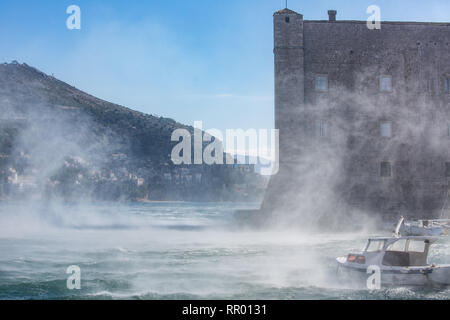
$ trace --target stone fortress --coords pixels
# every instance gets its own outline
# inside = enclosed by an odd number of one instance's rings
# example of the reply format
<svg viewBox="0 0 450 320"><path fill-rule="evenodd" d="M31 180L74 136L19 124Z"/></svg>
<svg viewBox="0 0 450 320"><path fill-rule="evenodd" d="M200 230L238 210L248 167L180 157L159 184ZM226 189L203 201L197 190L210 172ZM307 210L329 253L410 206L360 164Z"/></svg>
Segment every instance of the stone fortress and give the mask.
<svg viewBox="0 0 450 320"><path fill-rule="evenodd" d="M270 182L260 211L270 215L282 211L289 213L307 211L314 216L322 211L352 210L392 217L403 215L410 217L439 217L446 207L450 181L450 23L404 22L381 22L381 29L369 30L366 21L339 21L335 10L329 10L329 20L304 20L302 15L288 9L274 13L275 99L275 127L280 130L280 169Z"/></svg>

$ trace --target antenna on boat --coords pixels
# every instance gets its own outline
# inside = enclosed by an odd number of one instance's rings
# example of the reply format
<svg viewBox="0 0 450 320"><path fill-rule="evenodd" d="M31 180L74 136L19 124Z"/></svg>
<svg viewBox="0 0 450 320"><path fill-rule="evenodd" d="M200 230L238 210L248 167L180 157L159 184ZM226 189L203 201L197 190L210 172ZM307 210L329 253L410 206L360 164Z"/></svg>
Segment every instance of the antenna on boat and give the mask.
<svg viewBox="0 0 450 320"><path fill-rule="evenodd" d="M404 222L405 218L402 216L397 224L397 225L394 232L394 237L400 237L401 235L401 228Z"/></svg>

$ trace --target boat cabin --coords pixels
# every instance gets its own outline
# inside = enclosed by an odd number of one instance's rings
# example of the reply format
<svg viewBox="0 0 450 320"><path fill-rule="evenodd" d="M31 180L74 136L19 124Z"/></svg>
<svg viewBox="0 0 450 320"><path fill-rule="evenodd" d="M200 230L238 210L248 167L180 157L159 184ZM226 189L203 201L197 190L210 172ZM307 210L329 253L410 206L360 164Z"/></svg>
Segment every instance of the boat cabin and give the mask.
<svg viewBox="0 0 450 320"><path fill-rule="evenodd" d="M437 238L431 237L404 237L382 238L373 238L369 240L364 250L361 254L350 254L347 258L347 262L363 265L376 265L394 267L408 267L427 266L428 264L427 260L430 246L437 240Z"/></svg>

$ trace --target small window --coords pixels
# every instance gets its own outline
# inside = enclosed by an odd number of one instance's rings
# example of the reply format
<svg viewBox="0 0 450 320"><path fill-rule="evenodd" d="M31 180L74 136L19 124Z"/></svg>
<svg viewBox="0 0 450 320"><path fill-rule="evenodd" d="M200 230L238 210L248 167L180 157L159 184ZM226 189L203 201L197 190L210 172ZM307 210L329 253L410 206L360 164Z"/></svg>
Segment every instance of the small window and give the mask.
<svg viewBox="0 0 450 320"><path fill-rule="evenodd" d="M389 76L381 76L380 79L380 91L383 92L391 92L392 90L392 78Z"/></svg>
<svg viewBox="0 0 450 320"><path fill-rule="evenodd" d="M325 75L318 75L320 76L316 76L315 86L316 90L317 91L324 92L328 91L328 77Z"/></svg>
<svg viewBox="0 0 450 320"><path fill-rule="evenodd" d="M392 175L392 167L390 162L381 162L380 167L380 176L383 177L391 177Z"/></svg>
<svg viewBox="0 0 450 320"><path fill-rule="evenodd" d="M369 252L377 252L382 250L384 246L385 241L383 240L371 240L367 246L366 251Z"/></svg>
<svg viewBox="0 0 450 320"><path fill-rule="evenodd" d="M448 179L450 176L450 162L446 162L445 165L445 174Z"/></svg>
<svg viewBox="0 0 450 320"><path fill-rule="evenodd" d="M286 23L289 23L290 22L290 18L288 17L286 17L285 20Z"/></svg>
<svg viewBox="0 0 450 320"><path fill-rule="evenodd" d="M410 240L409 243L408 251L411 252L424 253L426 248L425 241L419 240Z"/></svg>
<svg viewBox="0 0 450 320"><path fill-rule="evenodd" d="M326 135L327 126L325 121L321 120L317 120L315 125L316 137L325 137Z"/></svg>
<svg viewBox="0 0 450 320"><path fill-rule="evenodd" d="M391 123L389 122L384 122L382 123L381 124L381 136L384 137L391 137L392 132L391 131Z"/></svg>
<svg viewBox="0 0 450 320"><path fill-rule="evenodd" d="M366 263L366 259L365 256L359 255L356 260L357 263L360 264L364 264Z"/></svg>
<svg viewBox="0 0 450 320"><path fill-rule="evenodd" d="M445 91L448 93L450 93L450 78L446 78L445 81Z"/></svg>

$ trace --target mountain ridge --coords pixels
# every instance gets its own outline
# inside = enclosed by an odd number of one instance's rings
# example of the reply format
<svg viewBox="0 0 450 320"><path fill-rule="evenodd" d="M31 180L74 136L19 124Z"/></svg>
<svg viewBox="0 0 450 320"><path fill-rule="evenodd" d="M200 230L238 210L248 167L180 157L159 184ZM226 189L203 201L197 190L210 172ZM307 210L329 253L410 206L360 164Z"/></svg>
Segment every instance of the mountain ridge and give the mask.
<svg viewBox="0 0 450 320"><path fill-rule="evenodd" d="M4 190L10 191L11 185L18 184L19 177L31 182L31 177L38 176L37 188L41 195L51 186L52 192L60 193L60 189L66 189L69 197L91 196L110 200L125 199L168 200L225 200L236 196L233 191L235 185L250 182L253 168L247 168L247 173L234 166L205 165L189 166L175 166L170 160L171 149L178 143L171 141L172 131L183 128L193 133L193 127L184 125L172 119L150 115L100 99L26 64L15 62L0 64L0 149L3 186L3 194L9 194ZM72 192L72 185L77 186L78 192ZM69 187L61 188L62 181ZM114 184L114 192L109 191Z"/></svg>

